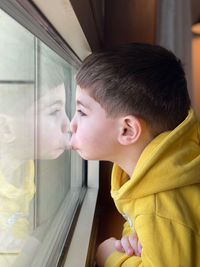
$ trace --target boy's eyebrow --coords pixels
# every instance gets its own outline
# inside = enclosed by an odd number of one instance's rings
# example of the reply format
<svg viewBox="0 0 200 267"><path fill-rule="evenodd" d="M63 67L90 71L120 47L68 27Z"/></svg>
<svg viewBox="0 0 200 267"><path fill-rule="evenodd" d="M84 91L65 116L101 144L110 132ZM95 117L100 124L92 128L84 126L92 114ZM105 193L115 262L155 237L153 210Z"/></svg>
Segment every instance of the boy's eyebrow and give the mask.
<svg viewBox="0 0 200 267"><path fill-rule="evenodd" d="M80 100L77 100L76 103L77 105L81 105L86 108L89 109L89 105L88 107L85 103L84 105Z"/></svg>

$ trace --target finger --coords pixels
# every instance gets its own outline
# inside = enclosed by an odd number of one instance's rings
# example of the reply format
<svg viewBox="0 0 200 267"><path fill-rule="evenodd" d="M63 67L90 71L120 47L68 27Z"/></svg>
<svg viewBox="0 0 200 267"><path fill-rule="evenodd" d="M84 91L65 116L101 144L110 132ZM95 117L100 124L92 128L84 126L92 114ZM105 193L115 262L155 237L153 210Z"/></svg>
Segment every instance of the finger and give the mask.
<svg viewBox="0 0 200 267"><path fill-rule="evenodd" d="M129 241L129 238L127 236L123 236L125 237L122 237L121 242L122 246L124 249L126 253L126 254L131 255L133 255L134 252L132 247Z"/></svg>
<svg viewBox="0 0 200 267"><path fill-rule="evenodd" d="M115 243L115 248L119 251L124 252L123 245L122 247L121 240L116 240Z"/></svg>
<svg viewBox="0 0 200 267"><path fill-rule="evenodd" d="M137 244L138 242L138 238L136 234L135 233L129 236L129 241L133 250L135 255L137 256L138 252L138 248Z"/></svg>
<svg viewBox="0 0 200 267"><path fill-rule="evenodd" d="M138 253L139 255L137 256L141 256L142 246L139 240L138 241Z"/></svg>

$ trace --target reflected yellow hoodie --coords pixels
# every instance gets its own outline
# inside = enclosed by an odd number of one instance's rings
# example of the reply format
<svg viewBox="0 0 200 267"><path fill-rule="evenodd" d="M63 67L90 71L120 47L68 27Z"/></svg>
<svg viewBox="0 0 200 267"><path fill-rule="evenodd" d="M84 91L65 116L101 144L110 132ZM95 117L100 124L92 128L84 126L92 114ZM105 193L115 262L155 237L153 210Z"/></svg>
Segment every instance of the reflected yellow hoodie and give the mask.
<svg viewBox="0 0 200 267"><path fill-rule="evenodd" d="M149 267L200 267L200 122L196 117L192 109L185 120L171 132L164 132L153 140L143 151L137 163L131 179L128 179L127 174L117 165L113 165L111 188L111 194L118 210L127 220L123 234L126 235L136 232L143 248L142 249L141 257L133 256L129 256L124 253L116 251L109 256L106 261L105 267L115 267L119 266L126 267L144 266Z"/></svg>
<svg viewBox="0 0 200 267"><path fill-rule="evenodd" d="M20 252L30 234L30 227L29 216L30 202L33 197L35 192L34 177L34 164L32 160L30 160L23 165L16 171L15 176L16 180L19 177L23 178L23 182L21 186L17 187L7 181L3 173L0 170L0 267L6 267L13 266L13 264L19 255Z"/></svg>

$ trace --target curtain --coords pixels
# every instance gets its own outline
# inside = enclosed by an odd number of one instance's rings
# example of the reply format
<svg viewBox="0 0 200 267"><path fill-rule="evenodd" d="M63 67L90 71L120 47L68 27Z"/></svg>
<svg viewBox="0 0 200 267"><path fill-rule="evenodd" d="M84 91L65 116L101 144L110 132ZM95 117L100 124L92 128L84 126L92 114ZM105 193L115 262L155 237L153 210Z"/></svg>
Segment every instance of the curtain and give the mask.
<svg viewBox="0 0 200 267"><path fill-rule="evenodd" d="M158 0L157 13L157 22L156 43L174 52L177 57L181 59L185 69L188 86L188 90L193 103L192 84L192 52L191 47L192 39L191 24L192 26L191 13L191 4L189 0Z"/></svg>

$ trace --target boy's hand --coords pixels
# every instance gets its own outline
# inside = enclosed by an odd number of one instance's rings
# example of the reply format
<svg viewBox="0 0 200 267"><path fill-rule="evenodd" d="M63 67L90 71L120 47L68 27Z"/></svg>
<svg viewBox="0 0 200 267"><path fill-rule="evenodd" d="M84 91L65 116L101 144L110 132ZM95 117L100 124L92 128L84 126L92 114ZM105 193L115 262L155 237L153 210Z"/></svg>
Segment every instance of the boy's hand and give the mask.
<svg viewBox="0 0 200 267"><path fill-rule="evenodd" d="M116 250L118 250L122 252L124 252L128 255L132 255L134 254L136 256L141 256L142 245L138 239L137 235L135 233L128 236L124 236L120 239L122 240L116 240L115 242L115 246Z"/></svg>
<svg viewBox="0 0 200 267"><path fill-rule="evenodd" d="M96 263L98 267L103 267L107 258L108 258L108 256L116 250L115 245L115 243L116 239L112 237L108 239L103 242L98 246L96 256Z"/></svg>

